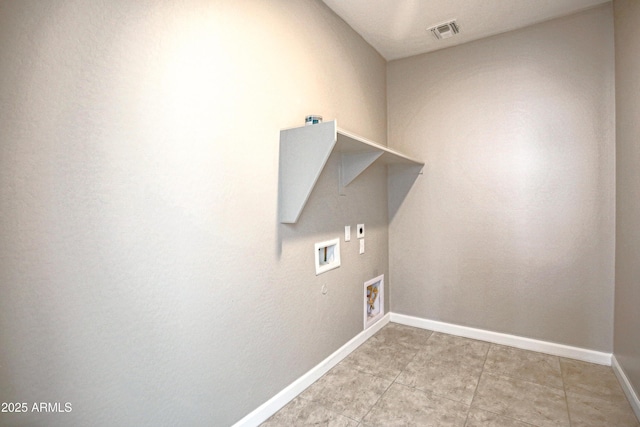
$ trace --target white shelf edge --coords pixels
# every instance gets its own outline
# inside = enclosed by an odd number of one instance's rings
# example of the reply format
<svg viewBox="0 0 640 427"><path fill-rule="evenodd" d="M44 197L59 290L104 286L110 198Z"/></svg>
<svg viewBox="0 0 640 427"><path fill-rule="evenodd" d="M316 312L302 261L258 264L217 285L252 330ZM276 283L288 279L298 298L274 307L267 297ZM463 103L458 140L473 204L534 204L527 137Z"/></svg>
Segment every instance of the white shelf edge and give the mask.
<svg viewBox="0 0 640 427"><path fill-rule="evenodd" d="M331 153L335 151L341 153L340 181L341 189L348 185L373 163L380 162L394 167L394 174L399 169L420 175L424 163L385 146L376 143L339 128L336 120L318 124L280 130L279 189L278 214L280 223L296 223Z"/></svg>
<svg viewBox="0 0 640 427"><path fill-rule="evenodd" d="M360 143L366 147L370 147L371 149L378 150L397 158L416 165L424 166L425 163L401 153L396 150L380 144L376 143L365 138L359 136L338 127L336 130L338 141L341 142L340 137L341 135ZM366 151L365 149L360 151Z"/></svg>

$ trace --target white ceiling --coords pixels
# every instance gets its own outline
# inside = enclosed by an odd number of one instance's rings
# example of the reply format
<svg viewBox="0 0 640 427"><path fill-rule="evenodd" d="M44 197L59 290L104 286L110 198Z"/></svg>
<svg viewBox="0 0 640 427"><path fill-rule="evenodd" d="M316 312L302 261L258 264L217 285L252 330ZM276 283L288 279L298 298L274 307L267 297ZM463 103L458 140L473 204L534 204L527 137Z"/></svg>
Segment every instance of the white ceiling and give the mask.
<svg viewBox="0 0 640 427"><path fill-rule="evenodd" d="M322 0L343 19L387 60L397 59L444 48L523 27L590 8L610 0ZM433 26L456 18L461 31L457 36L438 41L427 29Z"/></svg>

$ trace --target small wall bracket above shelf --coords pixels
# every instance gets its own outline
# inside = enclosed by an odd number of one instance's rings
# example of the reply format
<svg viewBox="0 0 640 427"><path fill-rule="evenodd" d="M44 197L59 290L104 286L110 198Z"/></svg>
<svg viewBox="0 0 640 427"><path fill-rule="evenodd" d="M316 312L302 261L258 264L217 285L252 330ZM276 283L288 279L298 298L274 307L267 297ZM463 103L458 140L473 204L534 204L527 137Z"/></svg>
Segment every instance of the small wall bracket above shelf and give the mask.
<svg viewBox="0 0 640 427"><path fill-rule="evenodd" d="M280 133L279 186L279 219L281 223L296 223L332 151L341 152L340 185L346 187L374 162L381 162L410 172L421 173L424 163L391 149L337 128L336 120L329 122L283 130Z"/></svg>

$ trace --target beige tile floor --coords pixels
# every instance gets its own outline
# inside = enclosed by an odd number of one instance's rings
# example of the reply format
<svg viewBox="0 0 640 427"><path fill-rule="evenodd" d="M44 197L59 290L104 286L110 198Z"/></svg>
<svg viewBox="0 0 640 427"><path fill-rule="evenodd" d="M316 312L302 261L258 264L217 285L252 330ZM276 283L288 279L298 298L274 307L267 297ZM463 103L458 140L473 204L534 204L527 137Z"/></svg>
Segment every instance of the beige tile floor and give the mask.
<svg viewBox="0 0 640 427"><path fill-rule="evenodd" d="M318 425L327 426L435 426L468 427L592 427L640 427L638 422L611 368L579 361L508 347L390 323L262 425L266 427Z"/></svg>

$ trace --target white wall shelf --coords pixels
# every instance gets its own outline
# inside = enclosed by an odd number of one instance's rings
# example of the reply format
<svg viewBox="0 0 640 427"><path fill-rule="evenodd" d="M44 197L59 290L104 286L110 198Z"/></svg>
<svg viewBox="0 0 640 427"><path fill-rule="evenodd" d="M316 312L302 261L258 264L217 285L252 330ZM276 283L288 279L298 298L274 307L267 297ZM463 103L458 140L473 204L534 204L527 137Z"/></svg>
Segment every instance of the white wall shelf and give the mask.
<svg viewBox="0 0 640 427"><path fill-rule="evenodd" d="M417 174L421 173L424 163L391 149L340 129L335 120L318 124L282 130L280 134L279 185L279 218L281 223L296 223L331 153L335 151L341 153L340 184L344 188L376 161L389 165L397 166L402 170Z"/></svg>

